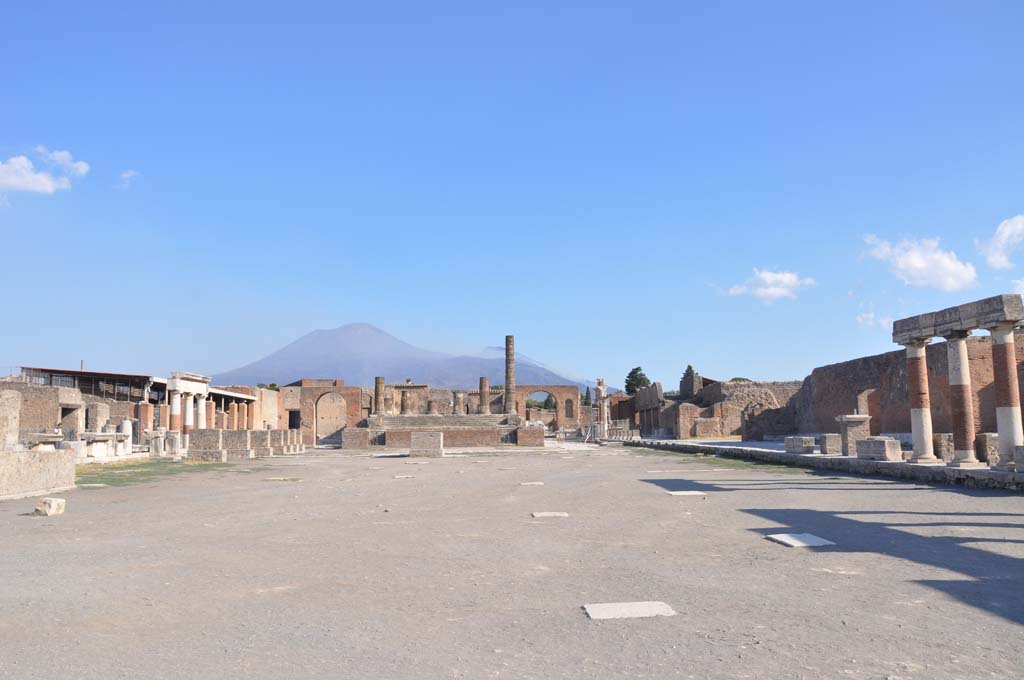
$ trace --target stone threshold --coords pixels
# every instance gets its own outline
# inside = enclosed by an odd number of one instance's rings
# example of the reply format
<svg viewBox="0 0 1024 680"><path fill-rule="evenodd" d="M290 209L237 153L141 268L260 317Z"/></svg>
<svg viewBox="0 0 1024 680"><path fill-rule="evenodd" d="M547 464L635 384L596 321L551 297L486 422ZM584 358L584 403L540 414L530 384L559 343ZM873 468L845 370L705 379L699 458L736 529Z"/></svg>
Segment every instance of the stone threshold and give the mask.
<svg viewBox="0 0 1024 680"><path fill-rule="evenodd" d="M978 468L959 468L942 465L925 465L895 461L874 461L845 456L787 453L778 450L734 445L720 445L658 440L634 440L623 443L629 446L684 453L702 454L768 463L811 468L824 471L873 476L927 483L955 485L981 489L1000 489L1024 494L1024 473Z"/></svg>

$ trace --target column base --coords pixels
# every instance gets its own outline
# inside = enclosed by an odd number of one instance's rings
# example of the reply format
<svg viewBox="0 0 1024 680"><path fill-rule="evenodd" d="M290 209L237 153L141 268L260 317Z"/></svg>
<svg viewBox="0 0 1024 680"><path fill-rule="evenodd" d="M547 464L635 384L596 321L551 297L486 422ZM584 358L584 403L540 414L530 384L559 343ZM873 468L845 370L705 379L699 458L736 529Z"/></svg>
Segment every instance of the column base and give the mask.
<svg viewBox="0 0 1024 680"><path fill-rule="evenodd" d="M989 466L985 463L978 461L954 461L947 462L947 467L967 469L975 469L988 468Z"/></svg>
<svg viewBox="0 0 1024 680"><path fill-rule="evenodd" d="M910 464L923 465L945 465L944 461L932 455L930 456L924 456L912 457L905 462Z"/></svg>

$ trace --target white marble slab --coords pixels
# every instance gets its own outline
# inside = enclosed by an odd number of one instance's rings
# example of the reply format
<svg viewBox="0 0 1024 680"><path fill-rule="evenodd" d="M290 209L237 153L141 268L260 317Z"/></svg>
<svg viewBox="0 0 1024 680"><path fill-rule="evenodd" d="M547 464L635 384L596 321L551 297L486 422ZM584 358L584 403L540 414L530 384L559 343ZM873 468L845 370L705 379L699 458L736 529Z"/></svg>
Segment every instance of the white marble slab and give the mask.
<svg viewBox="0 0 1024 680"><path fill-rule="evenodd" d="M662 616L673 616L677 614L667 603L656 601L648 601L646 602L633 602L611 603L585 604L583 607L589 618L594 620L655 617Z"/></svg>

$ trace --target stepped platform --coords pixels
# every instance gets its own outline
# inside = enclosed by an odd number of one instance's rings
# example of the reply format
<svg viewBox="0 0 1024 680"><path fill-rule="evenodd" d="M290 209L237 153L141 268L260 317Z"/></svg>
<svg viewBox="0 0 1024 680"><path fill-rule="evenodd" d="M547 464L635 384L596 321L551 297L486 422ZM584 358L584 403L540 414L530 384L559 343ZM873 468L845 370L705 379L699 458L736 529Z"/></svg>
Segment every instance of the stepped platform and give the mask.
<svg viewBox="0 0 1024 680"><path fill-rule="evenodd" d="M507 415L499 414L483 415L476 415L420 415L376 416L370 418L370 428L390 431L395 430L417 430L463 428L499 428L506 424Z"/></svg>
<svg viewBox="0 0 1024 680"><path fill-rule="evenodd" d="M371 449L375 448L402 449L410 448L413 432L441 432L444 447L495 447L505 444L516 444L527 445L527 440L534 444L537 437L520 437L521 424L517 416L505 414L476 415L440 415L418 414L414 415L404 415L369 416L366 427L346 428L342 434L342 449ZM534 435L536 428L532 428L530 435Z"/></svg>

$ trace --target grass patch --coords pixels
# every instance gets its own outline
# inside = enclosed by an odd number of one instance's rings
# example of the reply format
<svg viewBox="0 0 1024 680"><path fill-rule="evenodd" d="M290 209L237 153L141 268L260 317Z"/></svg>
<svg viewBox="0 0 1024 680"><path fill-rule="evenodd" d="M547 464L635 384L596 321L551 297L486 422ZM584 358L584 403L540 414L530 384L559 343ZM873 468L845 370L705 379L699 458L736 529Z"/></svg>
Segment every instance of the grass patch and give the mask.
<svg viewBox="0 0 1024 680"><path fill-rule="evenodd" d="M719 456L712 454L686 453L677 451L653 449L642 447L630 447L631 450L643 455L652 455L669 456L682 459L678 464L699 464L703 466L713 465L715 467L739 470L752 470L801 475L814 474L815 471L806 468L769 463L759 461Z"/></svg>
<svg viewBox="0 0 1024 680"><path fill-rule="evenodd" d="M81 484L102 484L108 486L126 486L156 481L162 478L187 473L228 468L231 465L224 463L176 463L164 460L149 460L110 464L81 465L76 468L76 483ZM103 488L94 486L84 488Z"/></svg>

